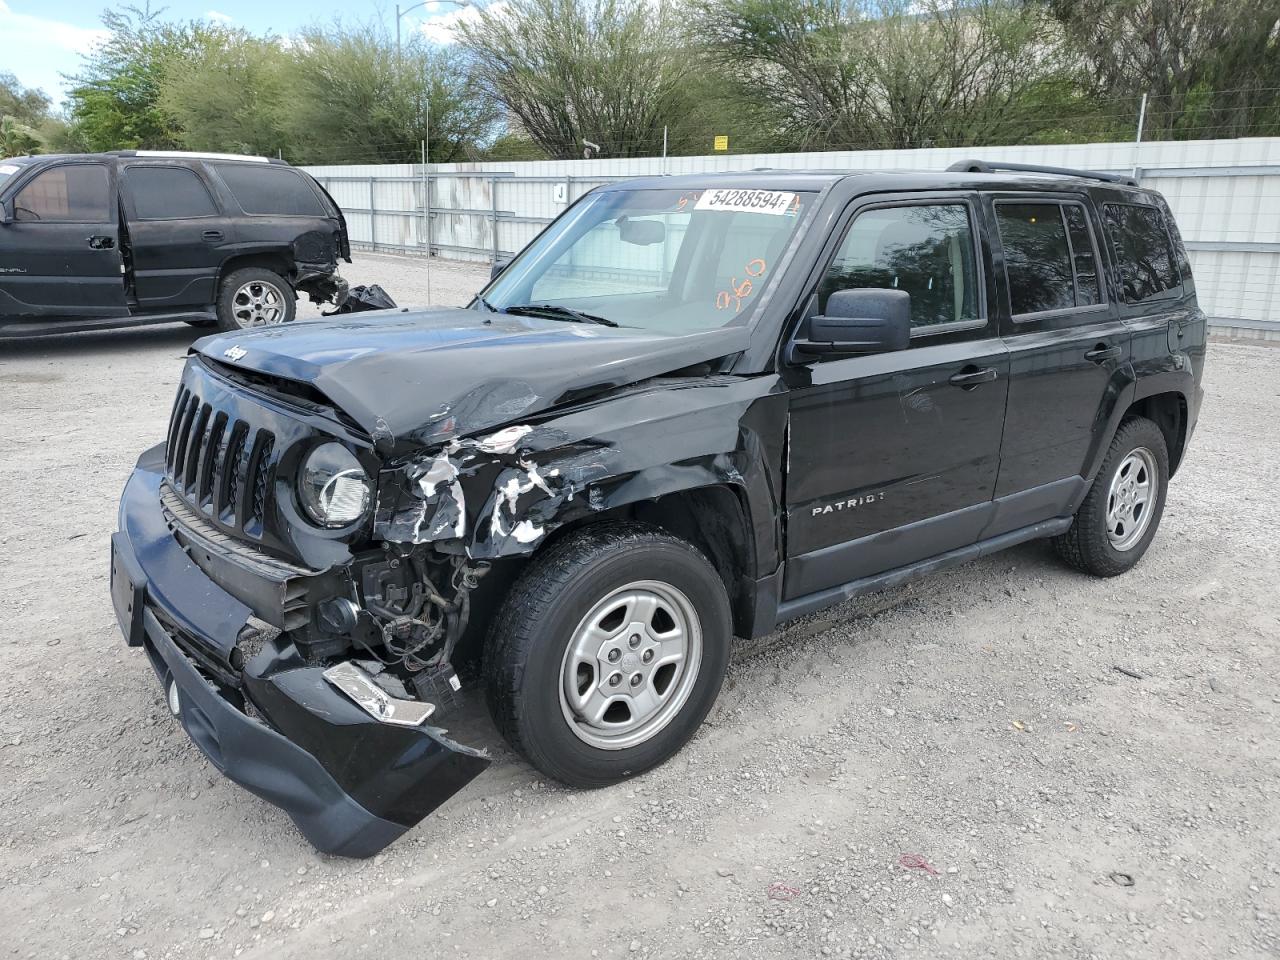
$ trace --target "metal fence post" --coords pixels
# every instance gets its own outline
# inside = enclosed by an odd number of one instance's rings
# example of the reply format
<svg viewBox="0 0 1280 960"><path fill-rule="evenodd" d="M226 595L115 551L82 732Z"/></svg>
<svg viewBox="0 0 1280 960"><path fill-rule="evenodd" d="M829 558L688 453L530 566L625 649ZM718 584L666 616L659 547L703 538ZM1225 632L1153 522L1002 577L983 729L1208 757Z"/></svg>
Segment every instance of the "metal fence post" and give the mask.
<svg viewBox="0 0 1280 960"><path fill-rule="evenodd" d="M370 230L370 244L372 248L376 249L377 244L376 235L376 214L375 187L376 179L372 176L368 178L369 190Z"/></svg>
<svg viewBox="0 0 1280 960"><path fill-rule="evenodd" d="M496 262L499 258L498 217L498 209L497 186L498 178L494 177L491 180L492 218L492 233L493 261Z"/></svg>

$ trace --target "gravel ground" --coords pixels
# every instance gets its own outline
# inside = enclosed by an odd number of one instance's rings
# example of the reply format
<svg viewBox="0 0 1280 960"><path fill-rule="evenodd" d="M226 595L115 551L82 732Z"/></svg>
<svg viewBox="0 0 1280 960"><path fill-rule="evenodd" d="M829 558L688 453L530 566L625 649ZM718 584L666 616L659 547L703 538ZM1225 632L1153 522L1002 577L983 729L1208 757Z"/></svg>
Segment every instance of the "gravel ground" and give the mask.
<svg viewBox="0 0 1280 960"><path fill-rule="evenodd" d="M170 327L0 345L0 616L7 625L0 650L0 956L92 958L364 957L976 957L1219 958L1280 956L1280 695L1280 552L1275 478L1280 467L1280 352L1266 347L1214 344L1200 429L1171 492L1161 531L1144 563L1121 579L1098 581L1067 570L1039 543L821 613L740 651L706 728L667 766L618 787L580 793L546 782L499 744L494 767L380 857L359 863L316 855L282 814L221 778L169 716L145 657L122 644L107 598L107 547L119 492L137 452L161 438L190 330ZM347 272L353 282L379 282L406 305L426 299L422 262L364 255ZM461 303L481 283L484 268L436 264L432 277L437 301Z"/></svg>

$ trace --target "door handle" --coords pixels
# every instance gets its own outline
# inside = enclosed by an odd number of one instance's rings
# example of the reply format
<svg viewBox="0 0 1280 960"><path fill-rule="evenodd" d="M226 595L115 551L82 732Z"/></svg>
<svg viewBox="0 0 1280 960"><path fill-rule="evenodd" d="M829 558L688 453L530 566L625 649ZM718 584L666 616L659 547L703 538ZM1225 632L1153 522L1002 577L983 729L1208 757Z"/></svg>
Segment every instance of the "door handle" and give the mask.
<svg viewBox="0 0 1280 960"><path fill-rule="evenodd" d="M90 249L97 250L106 250L113 249L115 245L115 238L108 236L96 235L85 238Z"/></svg>
<svg viewBox="0 0 1280 960"><path fill-rule="evenodd" d="M218 230L205 230L202 234L202 239L209 243L221 242L224 238L223 232Z"/></svg>
<svg viewBox="0 0 1280 960"><path fill-rule="evenodd" d="M953 385L963 388L971 388L981 384L995 381L998 377L998 373L995 367L976 369L967 368L951 376L948 381Z"/></svg>
<svg viewBox="0 0 1280 960"><path fill-rule="evenodd" d="M1089 361L1100 364L1106 361L1120 358L1123 352L1120 346L1112 346L1108 347L1100 344L1096 347L1086 352L1084 357Z"/></svg>

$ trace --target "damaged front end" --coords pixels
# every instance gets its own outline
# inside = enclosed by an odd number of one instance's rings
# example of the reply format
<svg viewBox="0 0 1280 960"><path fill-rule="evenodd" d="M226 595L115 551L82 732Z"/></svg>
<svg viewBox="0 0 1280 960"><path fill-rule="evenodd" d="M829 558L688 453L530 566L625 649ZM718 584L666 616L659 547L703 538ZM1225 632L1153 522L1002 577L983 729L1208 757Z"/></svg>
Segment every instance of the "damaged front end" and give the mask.
<svg viewBox="0 0 1280 960"><path fill-rule="evenodd" d="M566 364L532 368L526 380L485 378L470 364L471 387L448 363L431 364L431 389L424 393L421 352L477 340L571 354L583 333L507 320L476 324L472 314L427 315L370 323L344 318L341 337L318 325L282 336L274 330L203 340L183 373L166 443L143 454L126 488L113 541L112 592L122 629L131 644L145 647L177 715L196 744L225 775L284 809L319 850L350 856L370 856L431 812L489 765L488 755L447 738L443 725L464 718L455 658L493 612L472 617L478 590L497 598L515 570L559 528L596 514L694 487L729 485L764 503L772 484L755 422L763 415L769 436L779 433L771 381L721 375L713 360L740 345L737 336L694 340L697 349L618 334L590 346L619 358L602 377ZM319 517L315 510L325 500L344 509ZM490 347L467 350L469 357L508 352ZM323 465L334 485L310 469Z"/></svg>
<svg viewBox="0 0 1280 960"><path fill-rule="evenodd" d="M469 596L488 566L411 544L359 548L360 536L294 536L295 510L288 491L298 448L305 449L318 421L247 395L196 359L185 372L168 442L141 457L121 499L119 531L112 538L112 595L121 628L130 644L145 648L172 708L197 746L226 776L289 813L309 841L323 852L356 857L371 856L420 821L488 766L487 754L450 740L439 724L456 707L459 684L449 659L469 620Z"/></svg>

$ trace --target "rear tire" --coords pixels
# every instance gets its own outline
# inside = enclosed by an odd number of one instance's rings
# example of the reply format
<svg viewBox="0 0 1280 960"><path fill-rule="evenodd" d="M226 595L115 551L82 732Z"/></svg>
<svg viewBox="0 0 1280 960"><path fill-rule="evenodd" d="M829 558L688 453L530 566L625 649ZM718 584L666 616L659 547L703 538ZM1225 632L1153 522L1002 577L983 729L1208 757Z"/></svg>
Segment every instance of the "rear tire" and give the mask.
<svg viewBox="0 0 1280 960"><path fill-rule="evenodd" d="M279 275L266 268L240 268L227 275L220 284L216 306L218 329L229 332L283 324L293 321L296 310L296 295L289 283Z"/></svg>
<svg viewBox="0 0 1280 960"><path fill-rule="evenodd" d="M1057 553L1071 565L1084 572L1103 577L1116 576L1132 568L1144 555L1157 531L1164 508L1169 474L1169 461L1164 435L1155 423L1143 417L1135 417L1122 422L1089 492L1080 506L1068 531L1053 540Z"/></svg>
<svg viewBox="0 0 1280 960"><path fill-rule="evenodd" d="M720 576L703 555L687 543L651 527L629 523L605 523L574 534L535 557L511 589L491 629L486 647L484 669L488 704L496 724L509 743L542 773L569 785L588 788L608 785L651 769L674 755L695 733L717 697L729 659L732 625L727 594Z"/></svg>

